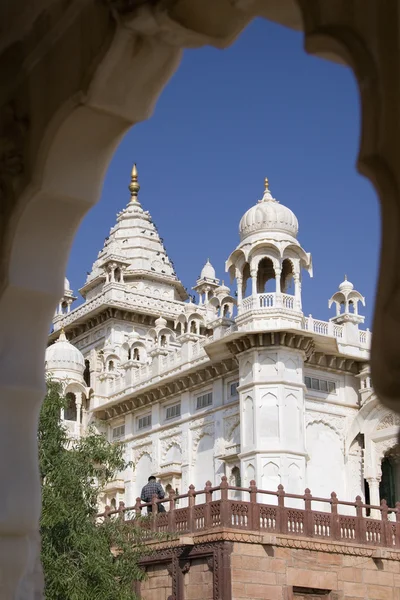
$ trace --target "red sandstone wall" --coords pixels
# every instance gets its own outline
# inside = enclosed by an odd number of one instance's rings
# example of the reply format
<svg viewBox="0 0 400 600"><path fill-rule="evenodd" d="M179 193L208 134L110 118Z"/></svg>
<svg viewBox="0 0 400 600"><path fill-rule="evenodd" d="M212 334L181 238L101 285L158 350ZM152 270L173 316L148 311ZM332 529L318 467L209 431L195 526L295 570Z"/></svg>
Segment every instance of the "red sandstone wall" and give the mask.
<svg viewBox="0 0 400 600"><path fill-rule="evenodd" d="M171 578L164 564L152 565L147 568L147 579L141 583L141 589L140 593L143 600L168 600L168 598L171 594Z"/></svg>
<svg viewBox="0 0 400 600"><path fill-rule="evenodd" d="M184 596L185 600L213 600L213 575L209 568L205 559L199 559L191 560L191 566L189 572L185 575L184 582Z"/></svg>
<svg viewBox="0 0 400 600"><path fill-rule="evenodd" d="M328 600L400 600L400 561L373 558L299 549L292 549L254 544L234 543L231 559L232 575L232 600L301 600L302 598ZM300 588L309 588L310 593L305 595L300 591L293 593L293 586ZM326 594L323 589L331 593Z"/></svg>

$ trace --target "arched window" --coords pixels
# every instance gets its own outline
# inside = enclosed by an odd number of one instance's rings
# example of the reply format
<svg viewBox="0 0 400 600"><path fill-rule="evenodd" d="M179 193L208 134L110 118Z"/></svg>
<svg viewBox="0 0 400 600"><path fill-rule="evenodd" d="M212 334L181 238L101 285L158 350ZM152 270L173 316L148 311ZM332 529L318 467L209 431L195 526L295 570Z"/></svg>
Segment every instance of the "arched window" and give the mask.
<svg viewBox="0 0 400 600"><path fill-rule="evenodd" d="M260 262L258 266L257 277L257 293L271 292L275 292L276 288L274 283L269 285L268 286L268 282L273 282L275 279L275 273L273 263L271 259L265 256Z"/></svg>
<svg viewBox="0 0 400 600"><path fill-rule="evenodd" d="M161 347L166 347L167 343L167 339L165 335L161 335L160 342Z"/></svg>
<svg viewBox="0 0 400 600"><path fill-rule="evenodd" d="M192 320L191 323L190 327L190 331L191 333L195 333L195 334L197 333L196 328L196 324L195 320Z"/></svg>
<svg viewBox="0 0 400 600"><path fill-rule="evenodd" d="M64 411L64 419L68 421L76 421L77 419L77 415L76 398L74 393L68 392L66 395L66 405Z"/></svg>
<svg viewBox="0 0 400 600"><path fill-rule="evenodd" d="M84 380L87 387L90 387L90 362L89 360L85 360L85 369L83 375Z"/></svg>
<svg viewBox="0 0 400 600"><path fill-rule="evenodd" d="M131 360L132 356L132 353L131 348L129 348L127 354L127 359L130 360Z"/></svg>
<svg viewBox="0 0 400 600"><path fill-rule="evenodd" d="M223 316L225 317L229 317L229 305L227 304L226 303L223 307Z"/></svg>
<svg viewBox="0 0 400 600"><path fill-rule="evenodd" d="M133 355L133 360L135 360L139 361L140 359L139 349L138 348L134 348Z"/></svg>
<svg viewBox="0 0 400 600"><path fill-rule="evenodd" d="M293 266L289 259L284 259L282 266L281 277L280 281L281 283L281 290L283 293L294 294Z"/></svg>
<svg viewBox="0 0 400 600"><path fill-rule="evenodd" d="M114 361L112 360L111 359L108 363L108 371L114 371Z"/></svg>
<svg viewBox="0 0 400 600"><path fill-rule="evenodd" d="M112 498L110 503L111 507L112 510L116 510L116 498L114 497Z"/></svg>
<svg viewBox="0 0 400 600"><path fill-rule="evenodd" d="M115 270L114 275L115 282L120 282L121 280L121 271L119 267L118 266Z"/></svg>
<svg viewBox="0 0 400 600"><path fill-rule="evenodd" d="M233 467L231 473L230 484L235 487L241 487L241 477L240 470L238 466L234 466L236 467Z"/></svg>

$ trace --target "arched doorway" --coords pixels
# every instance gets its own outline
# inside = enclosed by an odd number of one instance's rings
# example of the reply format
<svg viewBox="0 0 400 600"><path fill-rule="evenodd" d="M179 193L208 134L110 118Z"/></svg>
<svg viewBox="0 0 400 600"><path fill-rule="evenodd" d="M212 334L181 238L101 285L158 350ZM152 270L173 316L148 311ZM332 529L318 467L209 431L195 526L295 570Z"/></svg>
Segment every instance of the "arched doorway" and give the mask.
<svg viewBox="0 0 400 600"><path fill-rule="evenodd" d="M379 492L380 500L386 500L387 505L392 508L394 508L397 501L400 501L400 445L396 445L385 453L381 463L381 473L382 471L381 480L379 486Z"/></svg>

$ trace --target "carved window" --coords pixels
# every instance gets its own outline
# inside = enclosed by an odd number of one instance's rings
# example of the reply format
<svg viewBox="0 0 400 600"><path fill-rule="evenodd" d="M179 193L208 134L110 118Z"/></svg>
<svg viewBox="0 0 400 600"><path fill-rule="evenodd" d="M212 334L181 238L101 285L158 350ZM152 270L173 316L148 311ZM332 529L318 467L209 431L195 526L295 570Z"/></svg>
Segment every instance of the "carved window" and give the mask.
<svg viewBox="0 0 400 600"><path fill-rule="evenodd" d="M236 397L238 394L237 387L238 389L239 383L240 382L236 381L229 384L229 396L232 397Z"/></svg>
<svg viewBox="0 0 400 600"><path fill-rule="evenodd" d="M196 409L198 410L206 407L212 405L213 401L213 396L211 392L210 393L204 394L198 397L197 398L196 405Z"/></svg>
<svg viewBox="0 0 400 600"><path fill-rule="evenodd" d="M151 427L152 422L152 418L151 414L149 414L142 417L138 418L137 422L137 426L138 430L144 429L150 427Z"/></svg>
<svg viewBox="0 0 400 600"><path fill-rule="evenodd" d="M307 388L311 390L319 391L325 393L336 393L336 382L323 379L316 378L312 378L307 375L304 380Z"/></svg>
<svg viewBox="0 0 400 600"><path fill-rule="evenodd" d="M180 416L181 414L181 405L182 404L179 403L168 406L166 409L166 420L172 419Z"/></svg>
<svg viewBox="0 0 400 600"><path fill-rule="evenodd" d="M112 440L115 441L125 436L125 424L122 424L112 429Z"/></svg>

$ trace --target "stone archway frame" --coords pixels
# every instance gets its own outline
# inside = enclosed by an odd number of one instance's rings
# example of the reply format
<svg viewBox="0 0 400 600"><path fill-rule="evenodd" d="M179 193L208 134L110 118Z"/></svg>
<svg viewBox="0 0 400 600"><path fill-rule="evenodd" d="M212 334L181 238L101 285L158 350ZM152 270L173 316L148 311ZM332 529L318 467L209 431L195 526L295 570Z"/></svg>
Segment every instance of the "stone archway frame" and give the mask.
<svg viewBox="0 0 400 600"><path fill-rule="evenodd" d="M300 29L299 6L303 15L306 51L350 64L358 80L362 106L362 134L357 168L374 183L381 200L383 229L380 272L372 347L372 377L381 401L398 411L397 383L400 373L399 336L400 274L396 265L400 241L400 177L399 94L394 85L398 77L400 59L397 3L385 4L376 0L341 0L334 4L321 0L245 0L163 3L163 9L154 4L112 0L108 3L87 3L69 10L51 49L53 86L45 104L28 78L40 77L41 60L46 54L45 42L29 67L27 81L5 89L8 100L0 115L0 134L3 146L20 162L16 167L2 158L0 169L1 190L5 204L1 244L2 258L0 277L0 318L3 347L8 349L0 364L3 434L0 438L2 456L13 457L2 465L2 483L7 492L0 521L0 553L5 575L2 585L5 595L27 599L40 596L42 584L37 560L40 496L36 452L36 423L43 393L43 358L49 322L62 291L65 266L73 237L83 215L97 201L106 168L117 143L131 125L149 117L158 96L179 63L182 48L208 44L226 48L253 17L260 16ZM72 69L55 69L57 59L62 64L67 55ZM79 53L86 31L89 52ZM6 37L9 43L17 41L11 28ZM33 9L33 19L41 6L39 2ZM76 23L80 36L71 35ZM26 71L16 73L22 82Z"/></svg>

